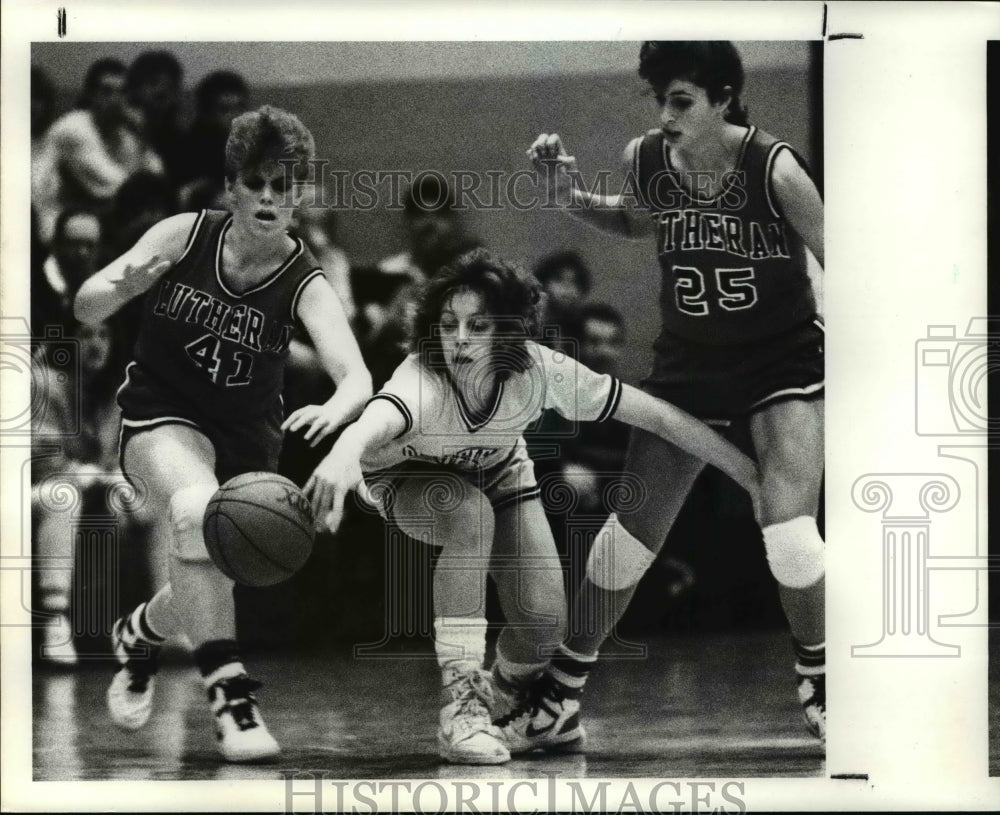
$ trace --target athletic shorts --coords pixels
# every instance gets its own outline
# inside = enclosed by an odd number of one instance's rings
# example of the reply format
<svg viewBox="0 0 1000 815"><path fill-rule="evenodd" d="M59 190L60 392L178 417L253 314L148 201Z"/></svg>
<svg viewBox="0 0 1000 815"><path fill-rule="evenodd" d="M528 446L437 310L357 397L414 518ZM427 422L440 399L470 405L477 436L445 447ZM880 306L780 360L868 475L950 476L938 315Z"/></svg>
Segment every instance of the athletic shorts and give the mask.
<svg viewBox="0 0 1000 815"><path fill-rule="evenodd" d="M641 384L644 391L673 404L707 422L726 422L751 415L775 403L791 400L809 400L822 397L824 386L824 327L818 317L786 332L751 343L734 346L713 346L694 343L663 331L654 345L655 356L651 373Z"/></svg>
<svg viewBox="0 0 1000 815"><path fill-rule="evenodd" d="M422 490L429 517L433 511L445 511L460 504L467 484L482 492L495 511L541 496L534 474L534 468L522 437L505 460L494 466L471 472L426 461L410 460L386 469L367 473L364 478L374 496L381 501L380 513L387 522L398 523L400 519L394 514L394 496L405 482L417 483Z"/></svg>
<svg viewBox="0 0 1000 815"><path fill-rule="evenodd" d="M122 424L119 445L119 460L125 473L124 452L129 440L137 434L158 427L170 424L180 424L195 428L208 438L215 450L216 457L215 474L220 484L242 473L260 471L276 472L282 443L282 407L280 401L276 402L272 410L258 416L221 419L210 417L193 409L194 405L183 405L164 388L133 363L127 370L126 382L118 392L118 402L122 412Z"/></svg>

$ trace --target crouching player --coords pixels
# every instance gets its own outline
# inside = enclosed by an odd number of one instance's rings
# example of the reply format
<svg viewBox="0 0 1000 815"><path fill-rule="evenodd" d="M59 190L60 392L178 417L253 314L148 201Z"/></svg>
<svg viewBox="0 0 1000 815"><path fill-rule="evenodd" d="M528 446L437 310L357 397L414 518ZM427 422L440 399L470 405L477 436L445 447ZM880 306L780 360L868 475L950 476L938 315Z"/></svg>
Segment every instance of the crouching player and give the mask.
<svg viewBox="0 0 1000 815"><path fill-rule="evenodd" d="M599 375L565 355L530 340L537 323L538 286L533 280L522 279L510 265L482 250L474 250L434 277L421 297L415 329L417 348L369 403L358 421L347 429L305 485L318 520L333 530L339 526L345 494L354 489L373 503L379 496L384 517L418 539L431 527L433 542L442 547L433 578L435 643L444 689L438 739L441 756L455 763L494 764L509 760L508 746L492 719L500 700L494 684L506 689L529 686L545 669L550 654L566 635L566 604L561 567L522 432L548 408L573 421L622 421L673 442L695 457L721 468L756 497L758 481L755 465L714 431L676 408L606 375ZM506 624L499 637L493 683L483 669L486 642L485 583L488 572L494 578ZM449 502L434 496L442 477L460 478L459 497ZM637 556L624 541L613 557L626 560ZM581 733L568 727L560 740L577 740Z"/></svg>

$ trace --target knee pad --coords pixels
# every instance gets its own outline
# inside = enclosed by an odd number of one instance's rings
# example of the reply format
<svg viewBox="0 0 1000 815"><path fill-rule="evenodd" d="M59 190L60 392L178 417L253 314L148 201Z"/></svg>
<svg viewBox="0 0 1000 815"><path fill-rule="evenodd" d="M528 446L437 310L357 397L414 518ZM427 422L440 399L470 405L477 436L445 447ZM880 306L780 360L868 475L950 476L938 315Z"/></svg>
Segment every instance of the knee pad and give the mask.
<svg viewBox="0 0 1000 815"><path fill-rule="evenodd" d="M795 589L804 589L818 582L825 575L825 544L819 533L815 519L809 516L801 516L791 520L768 526L762 529L767 557L771 572L780 585Z"/></svg>
<svg viewBox="0 0 1000 815"><path fill-rule="evenodd" d="M592 583L601 588L611 590L621 590L635 585L654 561L655 555L640 541L632 535L618 522L616 514L612 513L597 535L589 555L586 572Z"/></svg>
<svg viewBox="0 0 1000 815"><path fill-rule="evenodd" d="M208 503L217 489L217 485L206 482L189 486L179 490L172 495L169 505L169 514L173 543L172 552L179 560L194 562L211 560L204 541L203 530L204 515Z"/></svg>

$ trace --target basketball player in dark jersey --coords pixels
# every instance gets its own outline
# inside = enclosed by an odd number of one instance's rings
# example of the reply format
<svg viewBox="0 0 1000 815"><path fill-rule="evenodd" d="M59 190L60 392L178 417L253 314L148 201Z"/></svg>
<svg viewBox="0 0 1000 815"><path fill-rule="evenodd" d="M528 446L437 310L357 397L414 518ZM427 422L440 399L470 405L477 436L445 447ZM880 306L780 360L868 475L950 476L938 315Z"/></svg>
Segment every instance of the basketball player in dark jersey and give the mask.
<svg viewBox="0 0 1000 815"><path fill-rule="evenodd" d="M823 203L800 158L790 146L748 124L738 98L745 80L739 54L730 42L645 42L641 48L639 74L653 89L661 109L659 128L631 141L623 156L630 187L620 196L594 196L575 184L576 164L556 134L541 134L527 152L550 194L575 216L606 231L630 237L653 234L662 273L662 331L655 344L655 362L643 388L710 423L748 422L762 474L761 523L768 561L793 635L799 696L810 732L825 740L825 693L824 544L816 525L823 468L823 333L806 267L806 248L823 264ZM627 606L636 584L654 559L704 464L675 446L636 429L632 435L625 470L643 479L654 497L632 512L611 516L593 548L584 584L570 616L571 635L518 713L502 723L512 753L554 744L579 726L579 698L598 649Z"/></svg>
<svg viewBox="0 0 1000 815"><path fill-rule="evenodd" d="M170 583L113 627L113 646L121 666L108 692L108 709L115 723L126 729L140 728L150 715L158 649L168 635L183 632L190 640L208 694L223 758L236 762L262 760L280 751L260 717L253 691L259 686L244 670L236 641L233 584L210 560L202 534L203 511L219 484L242 472L276 470L283 430L307 427L306 438L315 443L358 415L371 392L371 382L339 301L303 242L286 233L301 192L298 180L316 152L311 134L294 115L268 106L234 119L226 149L226 184L233 212L206 211L170 217L150 229L133 248L87 281L76 296L75 314L87 323L102 320L141 293L148 292L133 361L117 397L123 414L120 453L123 471L159 512L172 543ZM338 386L326 404L306 406L284 419L280 394L293 326L301 322L314 342L321 363Z"/></svg>

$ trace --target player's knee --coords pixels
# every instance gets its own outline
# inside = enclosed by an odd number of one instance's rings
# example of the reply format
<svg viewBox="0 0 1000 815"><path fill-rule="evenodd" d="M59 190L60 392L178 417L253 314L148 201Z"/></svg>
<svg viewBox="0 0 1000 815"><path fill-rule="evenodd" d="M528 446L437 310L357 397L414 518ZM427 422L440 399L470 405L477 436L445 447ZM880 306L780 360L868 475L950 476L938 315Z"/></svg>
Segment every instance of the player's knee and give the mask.
<svg viewBox="0 0 1000 815"><path fill-rule="evenodd" d="M434 533L442 545L447 545L451 550L455 547L478 547L480 541L492 541L494 529L494 514L488 499L477 489L469 487L460 500L450 501L433 508Z"/></svg>
<svg viewBox="0 0 1000 815"><path fill-rule="evenodd" d="M172 554L182 561L206 561L210 559L204 540L203 529L204 516L206 508L217 487L214 483L205 482L181 488L172 494L169 504L169 515L172 538Z"/></svg>
<svg viewBox="0 0 1000 815"><path fill-rule="evenodd" d="M773 575L780 585L795 589L804 589L817 583L825 575L825 544L819 533L815 519L810 516L800 516L787 521L766 526L762 529L768 562Z"/></svg>
<svg viewBox="0 0 1000 815"><path fill-rule="evenodd" d="M618 521L616 515L612 514L597 535L589 555L586 572L590 581L600 588L611 590L621 590L635 585L646 572L655 559L655 554L644 544L623 527Z"/></svg>
<svg viewBox="0 0 1000 815"><path fill-rule="evenodd" d="M763 521L764 525L777 523L781 520L816 514L822 478L822 465L808 460L800 454L797 458L791 455L783 457L772 457L764 462L763 467L761 488Z"/></svg>

